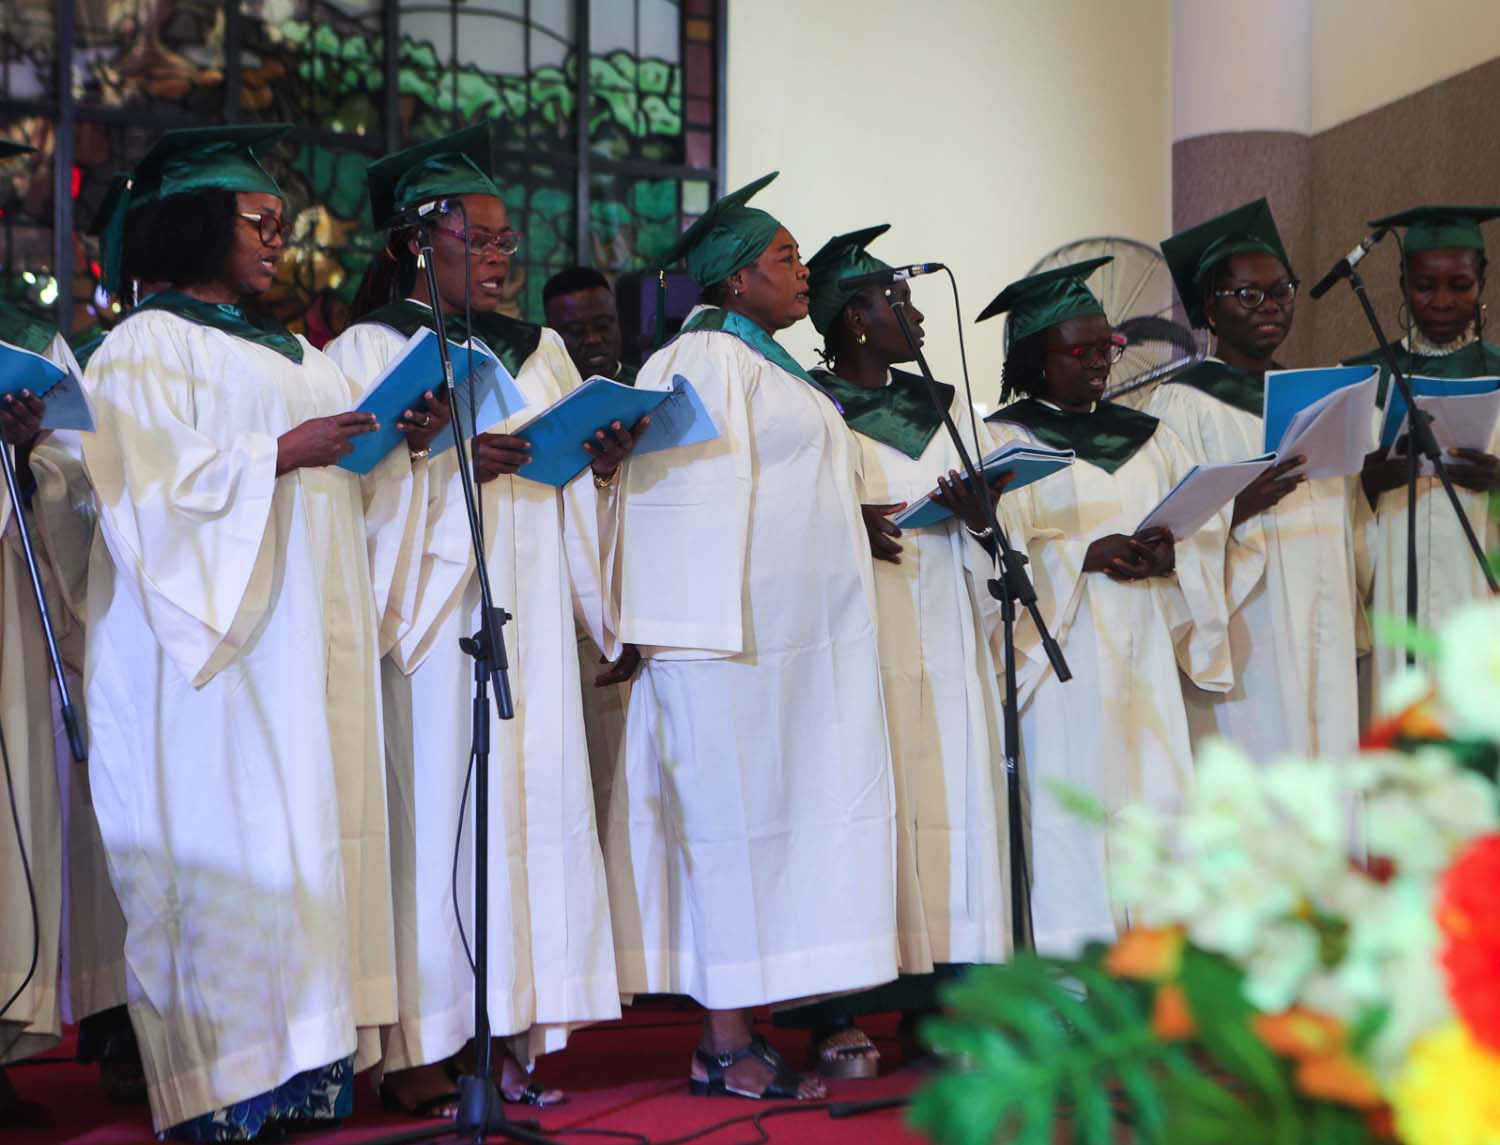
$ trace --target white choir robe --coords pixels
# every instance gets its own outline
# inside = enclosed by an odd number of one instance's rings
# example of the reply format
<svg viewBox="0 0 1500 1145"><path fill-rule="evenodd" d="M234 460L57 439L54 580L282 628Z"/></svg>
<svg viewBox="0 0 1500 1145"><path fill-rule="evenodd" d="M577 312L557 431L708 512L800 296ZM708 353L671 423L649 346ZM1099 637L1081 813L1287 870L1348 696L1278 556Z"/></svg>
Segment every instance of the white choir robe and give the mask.
<svg viewBox="0 0 1500 1145"><path fill-rule="evenodd" d="M1357 477L1304 481L1274 507L1229 530L1233 504L1221 512L1219 537L1228 537L1222 557L1235 685L1228 691L1206 691L1184 678L1183 687L1195 744L1210 735L1224 737L1258 761L1267 762L1284 755L1337 758L1354 754L1359 741L1359 698L1356 668L1361 621L1357 585L1357 545L1363 501ZM1263 420L1189 385L1168 383L1155 387L1147 410L1175 430L1194 462L1216 463L1248 459L1263 454Z"/></svg>
<svg viewBox="0 0 1500 1145"><path fill-rule="evenodd" d="M626 466L617 546L606 563L611 659L624 641L639 645L644 659L631 692L622 762L614 780L605 844L623 992L689 994L711 1010L745 1007L872 986L896 976L893 792L874 624L875 605L868 544L859 510L854 440L830 399L726 332L683 334L644 364L636 388L663 389L680 373L692 382L722 435L712 442L631 458Z"/></svg>
<svg viewBox="0 0 1500 1145"><path fill-rule="evenodd" d="M999 622L998 606L986 588L993 561L955 518L934 527L903 531L901 563L874 562L878 642L895 785L898 932L902 973L929 973L935 963L1001 962L1008 956L1010 936L1009 862L999 657L990 646ZM913 503L936 486L936 479L963 465L945 430L940 425L919 459L861 433L853 433L862 455L859 496L865 504ZM955 400L951 416L964 427L963 402Z"/></svg>
<svg viewBox="0 0 1500 1145"><path fill-rule="evenodd" d="M63 902L61 945L63 1022L73 1024L93 1014L127 1003L124 951L125 922L108 876L107 860L93 808L87 766L75 763L54 691L53 715L58 778L62 799L63 854L62 858ZM88 733L83 681L85 611L89 552L93 541L96 506L83 462L81 436L72 430L50 433L33 451L30 464L37 486L32 500L33 536L47 559L46 571L50 572L49 601L73 704L87 743Z"/></svg>
<svg viewBox="0 0 1500 1145"><path fill-rule="evenodd" d="M64 831L65 771L71 760L59 755L54 723L52 668L10 498L0 482L0 719L21 836L19 840L3 790L0 794L0 969L0 1003L16 995L0 1021L0 1062L18 1060L49 1048L59 1040L68 991L59 989L58 969L63 947L69 834ZM56 545L49 544L48 520L60 523L67 514L68 488L55 479L69 463L63 436L76 443L76 434L50 433L32 449L30 469L36 482L26 519L66 672L81 665L80 625L65 603L64 592L77 567L76 552L68 549L69 532L61 531ZM81 372L64 339L55 335L44 356L75 375Z"/></svg>
<svg viewBox="0 0 1500 1145"><path fill-rule="evenodd" d="M396 1007L375 607L359 478L337 467L303 468L276 477L277 437L309 419L346 412L353 405L349 382L331 361L304 341L301 366L267 348L164 311L130 315L94 355L86 372L99 432L85 436L84 453L99 505L99 528L89 566L86 690L91 730L90 778L112 879L125 915L131 1017L141 1046L155 1125L158 1130L272 1089L293 1075L355 1054L358 1069L378 1056L378 1027L394 1020Z"/></svg>
<svg viewBox="0 0 1500 1145"><path fill-rule="evenodd" d="M562 491L518 476L501 476L481 486L486 557L495 602L516 616L504 629L516 719L496 720L490 702L489 1018L494 1035L514 1036L512 1049L521 1061L561 1048L576 1026L620 1017L603 861L596 826L580 694L572 584L564 535L567 527L597 528L594 485L586 473ZM473 662L457 645L478 628L479 592L457 464L451 448L422 464L428 482L412 607L382 663L400 1010L385 1039L385 1070L396 1070L445 1060L473 1035L473 982L455 918L450 878L471 745ZM560 338L546 331L515 379L528 405L508 423L487 430L502 433L526 421L579 383ZM360 387L368 386L407 343L393 328L374 322L355 324L327 346L328 352ZM458 887L465 933L474 940L471 785L458 860Z"/></svg>
<svg viewBox="0 0 1500 1145"><path fill-rule="evenodd" d="M1117 914L1110 903L1107 831L1067 810L1048 786L1056 781L1093 797L1111 821L1126 805L1143 804L1168 812L1176 809L1192 780L1193 756L1178 667L1203 688L1223 691L1232 681L1225 630L1227 611L1214 553L1224 545L1213 524L1176 546L1176 575L1129 582L1115 581L1104 573L1082 571L1090 543L1108 534L1130 534L1194 463L1178 436L1160 424L1151 437L1112 474L1080 458L1065 470L1001 497L1000 505L1014 545L1025 546L1042 616L1065 655L1073 680L1059 683L1028 613L1018 616L1016 638L1021 706L1021 759L1026 766L1033 921L1038 951L1073 954L1088 940L1111 940L1117 932ZM996 443L1035 439L1019 425L990 421Z"/></svg>

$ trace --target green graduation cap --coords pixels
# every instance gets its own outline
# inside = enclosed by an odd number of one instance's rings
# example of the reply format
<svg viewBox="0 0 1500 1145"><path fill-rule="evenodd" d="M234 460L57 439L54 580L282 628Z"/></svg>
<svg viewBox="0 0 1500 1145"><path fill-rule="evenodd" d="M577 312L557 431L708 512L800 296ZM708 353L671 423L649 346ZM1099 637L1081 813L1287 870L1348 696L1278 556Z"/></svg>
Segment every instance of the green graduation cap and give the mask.
<svg viewBox="0 0 1500 1145"><path fill-rule="evenodd" d="M110 184L100 204L92 216L85 232L89 236L98 237L103 235L117 212L124 208L126 201L125 193L129 187L130 177L127 172L117 172L111 176Z"/></svg>
<svg viewBox="0 0 1500 1145"><path fill-rule="evenodd" d="M767 212L744 205L756 194L776 178L780 172L773 171L717 200L680 237L658 263L658 269L663 269L685 258L689 274L700 287L712 286L753 262L768 246L781 224Z"/></svg>
<svg viewBox="0 0 1500 1145"><path fill-rule="evenodd" d="M860 292L840 285L844 277L863 274L888 268L888 264L868 253L865 249L869 243L890 229L890 224L881 224L834 236L808 260L810 301L809 314L816 330L826 337L849 301Z"/></svg>
<svg viewBox="0 0 1500 1145"><path fill-rule="evenodd" d="M387 227L400 212L436 199L474 194L500 197L500 191L491 174L493 168L491 123L484 122L454 133L394 153L369 164L367 179L373 218L378 227Z"/></svg>
<svg viewBox="0 0 1500 1145"><path fill-rule="evenodd" d="M1233 254L1255 251L1270 254L1290 270L1290 263L1266 198L1260 198L1169 237L1161 243L1161 249L1190 322L1195 328L1207 325L1203 304L1204 284L1213 268Z"/></svg>
<svg viewBox="0 0 1500 1145"><path fill-rule="evenodd" d="M113 209L103 220L101 239L105 288L114 294L121 286L125 223L129 212L136 207L160 199L212 190L284 195L278 184L257 158L257 151L266 148L293 129L290 124L249 124L168 130L164 132L131 173L118 193L112 185L104 203Z"/></svg>
<svg viewBox="0 0 1500 1145"><path fill-rule="evenodd" d="M1403 246L1406 253L1437 249L1473 249L1483 252L1485 247L1480 224L1500 216L1500 206L1445 206L1429 205L1415 208L1369 221L1371 227L1405 227L1406 231Z"/></svg>
<svg viewBox="0 0 1500 1145"><path fill-rule="evenodd" d="M1084 283L1094 270L1112 261L1113 256L1105 256L1047 270L1011 283L980 313L977 322L1008 312L1010 344L1075 317L1105 314L1104 307Z"/></svg>

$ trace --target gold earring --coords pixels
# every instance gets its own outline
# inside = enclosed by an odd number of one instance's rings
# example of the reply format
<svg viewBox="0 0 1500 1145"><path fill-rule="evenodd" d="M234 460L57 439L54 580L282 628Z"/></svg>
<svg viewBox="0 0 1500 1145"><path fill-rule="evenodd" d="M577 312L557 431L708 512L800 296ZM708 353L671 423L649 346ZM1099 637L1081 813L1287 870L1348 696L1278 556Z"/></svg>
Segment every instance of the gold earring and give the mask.
<svg viewBox="0 0 1500 1145"><path fill-rule="evenodd" d="M863 332L859 332L857 335L857 342L861 345L867 344L867 335Z"/></svg>

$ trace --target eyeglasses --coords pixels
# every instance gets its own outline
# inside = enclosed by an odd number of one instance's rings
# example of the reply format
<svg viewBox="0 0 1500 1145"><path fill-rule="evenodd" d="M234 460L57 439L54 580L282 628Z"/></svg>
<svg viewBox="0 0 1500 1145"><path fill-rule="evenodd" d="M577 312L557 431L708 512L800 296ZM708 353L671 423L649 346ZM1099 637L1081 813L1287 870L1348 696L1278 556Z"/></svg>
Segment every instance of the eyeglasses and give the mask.
<svg viewBox="0 0 1500 1145"><path fill-rule="evenodd" d="M1268 297L1283 307L1291 303L1296 295L1299 284L1297 280L1279 282L1268 289L1252 285L1242 286L1233 290L1213 291L1213 297L1220 298L1235 296L1245 309L1252 311L1259 308Z"/></svg>
<svg viewBox="0 0 1500 1145"><path fill-rule="evenodd" d="M239 212L239 217L256 223L262 244L269 245L278 238L284 242L294 226L291 220L277 214Z"/></svg>
<svg viewBox="0 0 1500 1145"><path fill-rule="evenodd" d="M508 230L496 233L480 231L469 231L434 225L434 230L453 238L463 241L469 254L482 254L487 248L492 247L500 254L509 256L517 252L523 240L522 232L514 230Z"/></svg>
<svg viewBox="0 0 1500 1145"><path fill-rule="evenodd" d="M1114 333L1105 343L1092 343L1069 347L1062 352L1072 357L1085 367L1089 367L1106 364L1113 365L1120 361L1128 345L1128 340L1123 334Z"/></svg>

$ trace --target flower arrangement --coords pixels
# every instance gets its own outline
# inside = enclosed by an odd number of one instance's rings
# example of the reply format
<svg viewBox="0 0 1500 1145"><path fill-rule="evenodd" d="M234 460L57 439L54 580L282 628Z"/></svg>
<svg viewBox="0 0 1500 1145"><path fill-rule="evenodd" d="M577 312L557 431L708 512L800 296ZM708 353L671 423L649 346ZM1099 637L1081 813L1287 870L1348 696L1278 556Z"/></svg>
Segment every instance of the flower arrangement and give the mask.
<svg viewBox="0 0 1500 1145"><path fill-rule="evenodd" d="M912 1121L942 1145L1132 1141L1195 1145L1359 1145L1387 1141L1416 1145L1500 1145L1500 802L1495 781L1496 744L1500 744L1500 605L1476 604L1457 612L1434 638L1416 635L1435 668L1430 678L1412 673L1388 693L1387 710L1353 760L1287 760L1256 767L1230 744L1211 744L1200 753L1194 788L1177 816L1130 808L1111 825L1112 881L1130 928L1111 946L1093 945L1073 960L1020 955L1006 966L976 968L949 993L947 1013L924 1031L935 1051L966 1064L935 1079L915 1100Z"/></svg>

